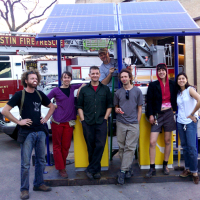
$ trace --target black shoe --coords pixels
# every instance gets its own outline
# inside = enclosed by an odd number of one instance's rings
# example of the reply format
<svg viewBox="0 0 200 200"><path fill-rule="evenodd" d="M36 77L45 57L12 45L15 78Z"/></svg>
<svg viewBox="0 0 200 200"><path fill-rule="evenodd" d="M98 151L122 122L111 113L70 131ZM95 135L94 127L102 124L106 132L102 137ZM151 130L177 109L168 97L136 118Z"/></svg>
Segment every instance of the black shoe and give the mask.
<svg viewBox="0 0 200 200"><path fill-rule="evenodd" d="M150 178L151 178L151 177L156 175L156 170L154 168L150 168L148 172L148 174L147 172L145 177Z"/></svg>
<svg viewBox="0 0 200 200"><path fill-rule="evenodd" d="M119 184L123 185L124 183L125 173L120 171L119 173L118 171L118 179L117 180Z"/></svg>
<svg viewBox="0 0 200 200"><path fill-rule="evenodd" d="M101 177L101 175L99 171L98 173L96 173L93 175L94 179L100 179Z"/></svg>
<svg viewBox="0 0 200 200"><path fill-rule="evenodd" d="M92 180L93 178L94 180L93 174L87 171L85 171L87 177Z"/></svg>
<svg viewBox="0 0 200 200"><path fill-rule="evenodd" d="M126 170L125 177L126 178L131 178L133 175L133 171L131 170L127 171Z"/></svg>
<svg viewBox="0 0 200 200"><path fill-rule="evenodd" d="M169 170L167 166L168 165L163 165L163 174L165 175L169 175Z"/></svg>

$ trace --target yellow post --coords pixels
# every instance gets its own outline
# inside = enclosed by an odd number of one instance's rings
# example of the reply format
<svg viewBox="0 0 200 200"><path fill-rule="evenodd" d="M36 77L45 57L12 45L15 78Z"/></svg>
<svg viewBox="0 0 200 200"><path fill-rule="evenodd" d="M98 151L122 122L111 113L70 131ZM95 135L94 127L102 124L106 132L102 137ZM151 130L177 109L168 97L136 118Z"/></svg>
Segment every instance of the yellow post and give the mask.
<svg viewBox="0 0 200 200"><path fill-rule="evenodd" d="M88 153L86 143L83 135L82 124L81 124L79 116L77 116L76 123L74 131L73 140L74 138L74 152L75 168L86 168L88 165L89 164L88 159ZM107 138L105 146L104 151L101 162L101 167L105 168L103 169L108 169L109 163L108 146L108 138Z"/></svg>

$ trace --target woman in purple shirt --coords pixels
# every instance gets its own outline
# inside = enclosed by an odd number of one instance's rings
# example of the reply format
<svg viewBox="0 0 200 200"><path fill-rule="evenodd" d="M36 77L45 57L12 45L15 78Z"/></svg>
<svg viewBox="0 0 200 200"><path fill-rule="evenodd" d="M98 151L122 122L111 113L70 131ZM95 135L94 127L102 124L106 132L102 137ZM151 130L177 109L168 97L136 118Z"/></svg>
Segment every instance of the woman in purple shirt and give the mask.
<svg viewBox="0 0 200 200"><path fill-rule="evenodd" d="M81 85L81 84L74 85L70 85L70 83L72 79L72 74L69 72L64 72L61 77L62 85L61 87L57 87L55 88L47 95L49 99L55 98L56 102L57 106L56 104L57 109L55 111L52 116L52 122L51 126L52 132L53 150L53 154L55 163L55 168L60 171L59 172L60 176L67 178L69 176L68 175L65 168L66 164L66 159L68 155L69 150L73 133L73 125L74 121L72 121L76 119L76 109L74 103L75 99L74 94L74 90L78 89Z"/></svg>

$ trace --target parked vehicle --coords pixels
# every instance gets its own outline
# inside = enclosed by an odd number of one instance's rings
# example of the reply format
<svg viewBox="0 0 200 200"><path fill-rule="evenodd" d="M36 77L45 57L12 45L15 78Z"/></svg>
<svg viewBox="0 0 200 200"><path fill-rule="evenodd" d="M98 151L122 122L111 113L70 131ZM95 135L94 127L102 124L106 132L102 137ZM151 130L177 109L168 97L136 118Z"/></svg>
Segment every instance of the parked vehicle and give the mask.
<svg viewBox="0 0 200 200"><path fill-rule="evenodd" d="M1 112L3 108L4 107L0 108L0 131L8 135L12 135L13 132L16 126L17 125L13 122L12 122L2 115ZM45 87L43 91L46 95L54 88L58 86L58 82L54 82L50 83ZM11 108L11 113L18 119L20 119L19 109L16 105L12 110ZM42 106L41 109L41 113L42 117L45 117L49 109L48 107ZM89 80L72 80L71 83L72 84L89 83ZM49 131L51 133L50 119L47 123ZM74 93L75 96L77 96L77 91L79 90L75 90Z"/></svg>

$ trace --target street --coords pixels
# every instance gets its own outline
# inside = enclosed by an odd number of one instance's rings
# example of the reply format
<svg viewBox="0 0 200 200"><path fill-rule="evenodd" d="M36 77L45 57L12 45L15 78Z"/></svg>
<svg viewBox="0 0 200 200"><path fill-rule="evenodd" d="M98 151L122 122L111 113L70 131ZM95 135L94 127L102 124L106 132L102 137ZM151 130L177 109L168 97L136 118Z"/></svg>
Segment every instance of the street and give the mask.
<svg viewBox="0 0 200 200"><path fill-rule="evenodd" d="M109 200L116 199L114 200L122 199L126 200L130 199L149 200L166 200L170 199L193 200L199 199L200 195L200 185L194 185L193 182L179 182L153 183L125 184L124 186L111 184L109 185L71 186L53 187L52 191L47 193L41 192L35 192L32 190L33 186L34 168L31 164L30 173L30 199L51 200L67 199L69 200L76 199L80 200L84 199L95 200ZM0 161L0 178L1 182L0 191L0 199L5 200L15 200L19 199L20 193L20 149L19 144L8 136L3 133L0 133Z"/></svg>

